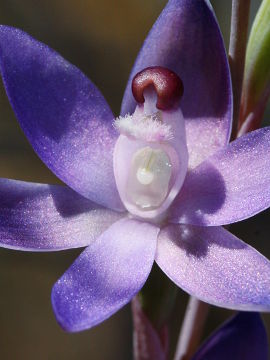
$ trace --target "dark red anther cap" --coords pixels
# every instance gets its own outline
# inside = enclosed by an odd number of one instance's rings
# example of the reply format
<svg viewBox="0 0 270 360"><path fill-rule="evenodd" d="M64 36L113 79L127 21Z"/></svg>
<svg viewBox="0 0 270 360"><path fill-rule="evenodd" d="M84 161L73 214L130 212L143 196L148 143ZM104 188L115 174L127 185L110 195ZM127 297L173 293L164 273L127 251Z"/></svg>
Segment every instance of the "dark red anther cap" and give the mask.
<svg viewBox="0 0 270 360"><path fill-rule="evenodd" d="M179 102L183 94L184 89L183 84L181 80L176 73L166 68L158 66L153 67L149 67L136 74L132 82L132 92L135 99L138 103L144 103L145 99L143 93L145 89L152 86L155 90L157 94L157 102L156 107L161 110L169 110L176 106Z"/></svg>

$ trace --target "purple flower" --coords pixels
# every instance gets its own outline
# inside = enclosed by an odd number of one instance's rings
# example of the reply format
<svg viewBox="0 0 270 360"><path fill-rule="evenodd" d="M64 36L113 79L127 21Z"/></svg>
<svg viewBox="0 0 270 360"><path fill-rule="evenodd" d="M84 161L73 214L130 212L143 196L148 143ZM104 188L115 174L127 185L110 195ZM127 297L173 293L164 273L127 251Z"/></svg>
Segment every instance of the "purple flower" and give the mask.
<svg viewBox="0 0 270 360"><path fill-rule="evenodd" d="M96 87L76 68L50 49L19 30L4 26L0 26L0 56L2 77L11 104L22 128L36 152L45 163L67 186L37 184L5 179L0 179L0 240L3 247L23 250L42 251L58 250L88 246L54 286L52 293L53 307L58 321L67 331L77 331L92 327L110 316L127 303L143 286L155 261L174 282L190 294L212 304L229 308L258 311L270 309L270 263L263 256L220 226L247 218L267 208L270 203L270 128L260 129L229 144L232 106L230 78L226 54L217 22L208 1L198 0L170 0L149 34L137 58L127 86L122 105L121 117L115 120L110 108ZM156 106L156 93L148 89L144 92L145 102L137 106L131 92L131 83L134 75L150 66L162 66L175 72L184 82L184 94L179 107L159 110Z"/></svg>
<svg viewBox="0 0 270 360"><path fill-rule="evenodd" d="M214 332L200 348L191 360L225 360L229 359L232 360L251 360L255 359L266 360L268 359L268 347L267 334L262 320L259 314L253 313L240 312L221 326L218 330Z"/></svg>

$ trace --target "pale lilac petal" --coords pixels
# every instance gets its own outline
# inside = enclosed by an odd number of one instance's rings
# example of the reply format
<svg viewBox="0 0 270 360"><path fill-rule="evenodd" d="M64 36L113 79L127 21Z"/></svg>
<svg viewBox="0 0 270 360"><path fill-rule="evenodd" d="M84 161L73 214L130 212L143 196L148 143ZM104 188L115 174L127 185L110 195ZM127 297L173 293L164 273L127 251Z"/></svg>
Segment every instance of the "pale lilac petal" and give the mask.
<svg viewBox="0 0 270 360"><path fill-rule="evenodd" d="M221 225L236 222L250 217L262 211L270 206L270 126L250 133L237 139L205 161L189 173L181 191L171 209L171 214L172 222L187 223L195 225Z"/></svg>
<svg viewBox="0 0 270 360"><path fill-rule="evenodd" d="M220 31L212 9L208 1L200 0L170 0L151 30L137 58L129 79L122 105L122 115L135 110L135 103L131 91L131 83L133 76L147 66L164 66L176 72L184 82L184 94L181 105L186 122L187 137L190 159L190 167L194 167L219 148L228 142L230 134L232 109L230 76L225 49Z"/></svg>
<svg viewBox="0 0 270 360"><path fill-rule="evenodd" d="M54 286L52 293L52 301L57 320L65 330L74 332L83 330L92 327L105 320L131 300L134 295L139 291L144 284L149 274L153 264L155 253L157 236L159 229L153 225L126 218L114 224L106 231L93 243L85 250Z"/></svg>
<svg viewBox="0 0 270 360"><path fill-rule="evenodd" d="M246 244L221 227L200 227L184 225L170 225L161 231L158 239L158 243L156 259L157 263L170 279L189 294L198 298L205 302L218 306L239 310L262 311L270 311L270 262L263 256L250 246Z"/></svg>
<svg viewBox="0 0 270 360"><path fill-rule="evenodd" d="M254 359L263 360L268 360L268 348L267 333L260 315L256 313L240 312L224 324L216 331L211 335L194 356L191 360L256 360Z"/></svg>
<svg viewBox="0 0 270 360"><path fill-rule="evenodd" d="M52 251L87 246L112 224L123 216L118 213L100 206L79 195L68 187L55 185L38 184L6 179L0 179L0 246L13 249L27 251Z"/></svg>
<svg viewBox="0 0 270 360"><path fill-rule="evenodd" d="M112 154L117 135L112 125L113 115L107 103L97 88L76 68L47 46L39 42L20 30L5 26L0 26L0 67L5 87L11 104L19 122L28 139L36 152L49 168L62 180L77 192L93 201L114 209L123 209L116 187L113 174Z"/></svg>

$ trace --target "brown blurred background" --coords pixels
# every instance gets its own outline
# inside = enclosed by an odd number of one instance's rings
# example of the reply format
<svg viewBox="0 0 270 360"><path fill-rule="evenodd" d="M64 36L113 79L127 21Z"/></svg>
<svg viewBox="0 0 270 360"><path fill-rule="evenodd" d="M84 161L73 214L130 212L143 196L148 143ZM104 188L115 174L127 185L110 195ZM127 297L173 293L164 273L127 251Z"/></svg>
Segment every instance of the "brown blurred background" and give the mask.
<svg viewBox="0 0 270 360"><path fill-rule="evenodd" d="M103 93L116 114L118 114L122 96L131 66L146 35L165 4L166 0L98 0L49 0L45 1L25 0L0 0L0 23L21 28L58 51L67 59L78 67L93 80ZM67 334L63 332L54 319L50 303L50 293L52 285L80 252L76 250L54 253L32 254L0 249L0 359L52 360L57 359L73 360L95 359L93 360L132 359L132 329L129 305L107 321L91 330L76 334ZM1 83L0 88L0 176L24 180L53 183L59 182L54 175L47 169L34 153L16 122ZM270 258L269 231L270 233L269 210L252 219L230 227L234 233ZM212 3L216 11L227 45L229 36L230 1L214 0ZM204 338L229 315L230 311L212 308L204 335ZM173 323L176 330L180 325L187 300L187 295L180 291L173 318ZM252 18L259 4L259 0L252 0ZM265 319L269 328L270 316L265 315ZM270 113L266 118L265 125L270 117Z"/></svg>

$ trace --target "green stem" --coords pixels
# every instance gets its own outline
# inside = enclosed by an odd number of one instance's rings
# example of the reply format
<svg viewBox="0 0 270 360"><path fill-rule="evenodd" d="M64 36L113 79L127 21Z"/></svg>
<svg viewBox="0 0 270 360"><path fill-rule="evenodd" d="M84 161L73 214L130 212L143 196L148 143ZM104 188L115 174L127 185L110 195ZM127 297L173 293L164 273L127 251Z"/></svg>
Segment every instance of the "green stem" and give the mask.
<svg viewBox="0 0 270 360"><path fill-rule="evenodd" d="M232 0L231 28L230 38L229 53L229 61L231 73L232 80L233 96L233 117L232 136L232 140L236 138L239 120L240 105L241 99L242 88L245 60L246 49L247 43L248 27L250 4L250 0Z"/></svg>
<svg viewBox="0 0 270 360"><path fill-rule="evenodd" d="M200 342L200 341L204 326L208 313L210 305L190 296L181 330L177 345L176 351L175 355L174 360L189 360L195 352Z"/></svg>

